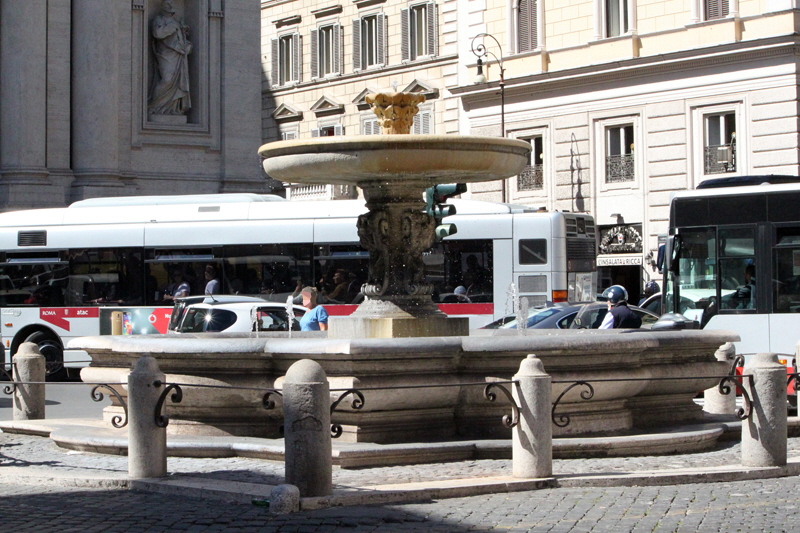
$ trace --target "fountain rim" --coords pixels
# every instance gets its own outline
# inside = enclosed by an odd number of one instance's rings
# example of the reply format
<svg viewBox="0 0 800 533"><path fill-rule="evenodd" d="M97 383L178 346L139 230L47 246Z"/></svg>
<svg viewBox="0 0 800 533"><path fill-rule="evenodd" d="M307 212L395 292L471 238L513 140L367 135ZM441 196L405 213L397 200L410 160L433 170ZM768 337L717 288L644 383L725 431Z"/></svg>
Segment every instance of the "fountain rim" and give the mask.
<svg viewBox="0 0 800 533"><path fill-rule="evenodd" d="M262 145L257 152L266 159L288 155L308 154L332 152L422 150L439 150L488 151L498 153L513 153L526 156L531 150L531 144L521 140L502 137L468 136L458 135L425 135L400 134L396 135L374 135L340 136L276 141Z"/></svg>

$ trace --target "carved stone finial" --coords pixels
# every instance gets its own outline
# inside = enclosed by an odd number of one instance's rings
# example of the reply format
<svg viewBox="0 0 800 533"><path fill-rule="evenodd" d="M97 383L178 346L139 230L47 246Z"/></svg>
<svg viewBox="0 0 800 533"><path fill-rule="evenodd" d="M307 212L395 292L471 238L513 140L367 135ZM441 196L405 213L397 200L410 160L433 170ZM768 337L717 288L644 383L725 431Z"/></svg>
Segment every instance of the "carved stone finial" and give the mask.
<svg viewBox="0 0 800 533"><path fill-rule="evenodd" d="M409 134L413 125L413 118L419 110L418 105L425 101L425 96L417 93L388 92L384 93L370 94L365 97L365 101L372 106L373 111L379 118L382 134Z"/></svg>

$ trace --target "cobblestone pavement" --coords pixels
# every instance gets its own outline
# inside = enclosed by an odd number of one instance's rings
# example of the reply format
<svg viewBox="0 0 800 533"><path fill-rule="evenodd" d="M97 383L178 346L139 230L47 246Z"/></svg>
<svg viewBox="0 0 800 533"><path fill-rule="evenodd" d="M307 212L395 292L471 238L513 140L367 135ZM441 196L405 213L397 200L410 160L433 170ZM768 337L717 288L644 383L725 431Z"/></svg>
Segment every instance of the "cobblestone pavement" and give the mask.
<svg viewBox="0 0 800 533"><path fill-rule="evenodd" d="M62 473L77 472L88 475L127 474L127 457L69 451L58 447L50 439L23 435L0 433L0 465L23 465L47 467ZM356 470L334 468L333 479L335 485L342 487L479 477L511 475L511 460L475 460L458 462L423 465L371 468ZM738 441L725 442L715 451L684 455L554 460L553 470L555 475L589 473L606 473L733 465L739 465L741 460L741 447ZM282 483L284 474L282 462L242 458L222 458L210 459L169 457L168 462L169 473L253 483L276 484ZM800 455L800 437L788 438L788 453L790 457Z"/></svg>
<svg viewBox="0 0 800 533"><path fill-rule="evenodd" d="M334 508L273 517L262 507L132 491L0 485L0 517L4 531L48 533L53 532L151 532L174 531L201 532L434 532L608 532L795 532L800 515L797 494L798 478L776 479L712 484L697 484L657 487L555 489L442 500L415 504Z"/></svg>
<svg viewBox="0 0 800 533"><path fill-rule="evenodd" d="M799 477L751 481L636 488L565 488L449 499L414 504L333 508L272 518L265 507L133 491L39 485L0 485L0 520L5 531L69 532L248 531L313 532L465 532L469 531L540 532L677 532L796 531L800 514ZM127 457L74 452L58 448L47 438L0 433L0 466L26 466L63 475L126 475ZM338 487L510 474L511 460L483 460L441 464L334 471L334 482ZM712 452L674 456L554 460L555 474L615 472L740 464L740 446L733 441ZM274 484L283 482L283 463L243 458L204 459L168 458L168 471L220 479ZM800 437L789 439L789 456L800 455Z"/></svg>

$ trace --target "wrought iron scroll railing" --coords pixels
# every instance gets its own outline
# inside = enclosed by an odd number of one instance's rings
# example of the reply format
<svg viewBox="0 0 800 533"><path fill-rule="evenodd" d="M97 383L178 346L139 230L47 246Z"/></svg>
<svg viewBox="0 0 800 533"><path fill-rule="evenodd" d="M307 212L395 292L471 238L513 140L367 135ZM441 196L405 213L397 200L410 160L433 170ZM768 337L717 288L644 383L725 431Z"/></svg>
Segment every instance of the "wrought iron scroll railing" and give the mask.
<svg viewBox="0 0 800 533"><path fill-rule="evenodd" d="M689 376L658 378L651 377L643 378L601 378L575 381L571 380L553 380L552 384L563 384L568 385L552 404L551 417L553 424L561 428L569 426L570 418L567 414L556 415L557 409L568 392L577 387L586 387L580 394L581 400L591 400L595 394L595 388L591 383L656 381L673 381L707 379L719 379L717 388L722 395L729 395L734 388L741 393L744 405L736 408L733 414L742 421L749 418L752 412L752 402L748 390L741 385L746 379L752 389L754 377L750 374L737 374L737 368L740 368L744 360L743 356L739 355L733 360L730 372L726 375L704 376Z"/></svg>
<svg viewBox="0 0 800 533"><path fill-rule="evenodd" d="M524 191L543 190L543 164L538 164L536 165L528 165L519 173L517 180L517 187L518 191Z"/></svg>
<svg viewBox="0 0 800 533"><path fill-rule="evenodd" d="M58 386L91 386L90 396L93 401L99 402L104 400L105 396L103 392L114 397L119 405L123 410L123 415L113 415L111 418L111 424L116 428L124 428L128 423L128 407L125 401L113 385L119 386L119 384L113 384L102 382L59 382ZM54 382L42 381L22 381L14 379L12 375L4 368L0 367L0 377L4 380L8 380L3 387L2 392L7 395L11 395L15 393L19 385L54 385Z"/></svg>
<svg viewBox="0 0 800 533"><path fill-rule="evenodd" d="M486 400L492 402L496 401L498 390L508 400L512 411L510 415L504 415L501 420L502 424L511 429L519 423L519 408L513 398L512 394L505 385L517 383L516 381L498 381L443 384L427 384L385 387L378 387L339 389L331 389L331 393L341 393L331 405L330 410L331 416L346 398L351 395L352 399L350 406L353 410L361 410L366 403L365 392L410 389L445 388L450 387L484 386L483 396ZM273 410L276 406L273 396L283 397L282 389L200 384L164 382L157 380L153 383L156 388L164 387L157 403L154 415L154 421L160 427L166 427L169 423L169 417L163 413L167 397L171 395L170 399L174 403L180 403L183 398L183 388L190 387L245 390L259 391L263 394L261 403L264 409ZM336 439L343 434L343 427L337 422L331 422L331 436Z"/></svg>
<svg viewBox="0 0 800 533"><path fill-rule="evenodd" d="M635 177L634 164L635 161L633 152L629 154L606 156L606 174L605 179L606 183L616 183L620 182L633 181Z"/></svg>

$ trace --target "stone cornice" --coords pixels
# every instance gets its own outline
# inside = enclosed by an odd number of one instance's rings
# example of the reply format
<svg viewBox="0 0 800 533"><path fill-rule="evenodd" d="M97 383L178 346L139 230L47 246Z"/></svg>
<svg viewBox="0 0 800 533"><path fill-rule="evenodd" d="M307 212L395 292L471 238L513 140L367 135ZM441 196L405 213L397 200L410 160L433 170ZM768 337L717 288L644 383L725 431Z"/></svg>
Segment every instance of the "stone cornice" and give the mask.
<svg viewBox="0 0 800 533"><path fill-rule="evenodd" d="M740 42L672 53L621 60L552 72L544 72L527 76L505 79L505 92L507 96L517 94L530 94L532 87L537 91L551 90L585 84L593 84L668 73L781 56L800 56L800 38L790 35L756 41ZM485 99L495 99L498 88L498 81L486 84L461 86L448 88L453 95L459 96L465 101L479 102Z"/></svg>
<svg viewBox="0 0 800 533"><path fill-rule="evenodd" d="M363 81L367 84L371 80L385 76L392 73L397 73L407 71L415 71L433 66L455 63L458 59L458 54L440 56L420 61L401 63L380 68L361 71L354 73L345 74L335 77L311 80L284 87L263 89L262 93L273 95L283 95L309 89L323 85L336 85L344 83L348 83L358 80Z"/></svg>
<svg viewBox="0 0 800 533"><path fill-rule="evenodd" d="M315 18L320 18L331 15L342 13L343 9L342 4L327 6L322 8L311 11L311 14L315 16Z"/></svg>

